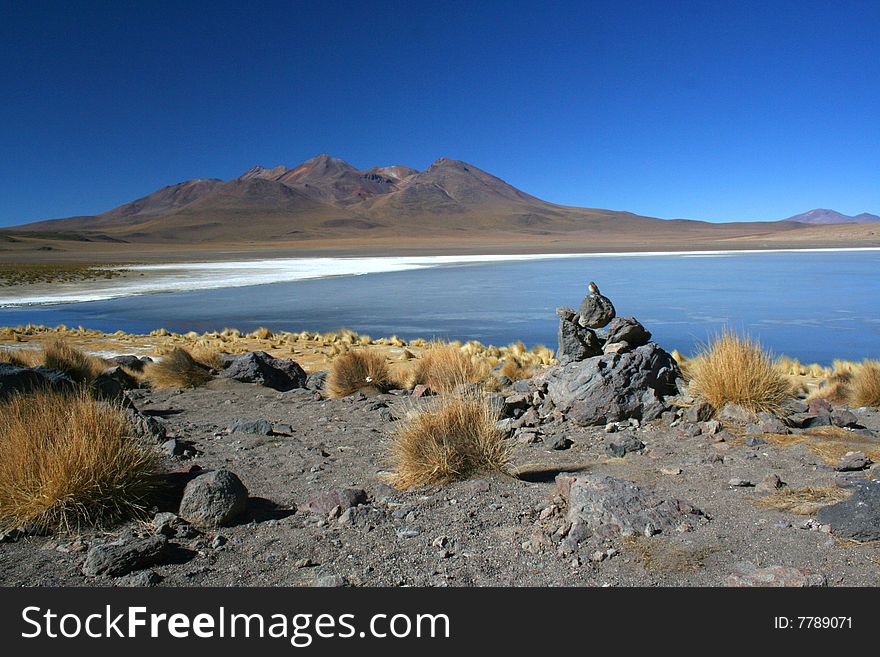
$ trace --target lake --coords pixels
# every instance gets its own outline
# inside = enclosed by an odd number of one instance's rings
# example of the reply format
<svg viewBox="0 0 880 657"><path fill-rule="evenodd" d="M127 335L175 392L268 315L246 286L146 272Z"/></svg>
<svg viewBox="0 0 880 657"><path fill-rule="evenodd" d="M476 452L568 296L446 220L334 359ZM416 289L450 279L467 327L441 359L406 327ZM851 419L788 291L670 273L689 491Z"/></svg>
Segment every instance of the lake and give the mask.
<svg viewBox="0 0 880 657"><path fill-rule="evenodd" d="M374 337L391 336L474 340L499 345L521 340L530 346L539 342L555 348L557 323L556 306L577 306L586 292L586 284L593 279L616 306L619 315L637 317L663 347L691 353L725 325L753 334L775 353L824 364L835 358L856 360L880 356L880 250L643 255L608 255L485 261L448 259L385 271L370 258L373 273L345 271L332 277L243 286L247 280L271 280L272 266L261 268L262 278L237 279L234 287L167 292L76 303L0 308L0 325L35 324L81 326L108 331L145 333L161 326L176 332L219 330L229 326L246 332L263 325L275 330L327 331L345 327ZM191 265L190 280L208 280L204 265Z"/></svg>

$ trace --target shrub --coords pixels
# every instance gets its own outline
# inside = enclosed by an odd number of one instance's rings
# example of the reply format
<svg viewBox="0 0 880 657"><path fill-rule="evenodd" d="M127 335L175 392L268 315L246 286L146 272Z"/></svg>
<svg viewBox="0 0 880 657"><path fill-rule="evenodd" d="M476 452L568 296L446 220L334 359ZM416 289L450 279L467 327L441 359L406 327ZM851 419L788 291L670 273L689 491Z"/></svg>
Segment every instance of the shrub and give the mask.
<svg viewBox="0 0 880 657"><path fill-rule="evenodd" d="M42 352L42 361L45 366L67 373L75 381L81 383L88 383L108 368L109 364L101 358L89 355L70 345L62 339L53 339L44 345Z"/></svg>
<svg viewBox="0 0 880 657"><path fill-rule="evenodd" d="M423 356L415 364L411 377L410 387L420 384L426 385L433 391L443 393L451 392L457 385L465 383L481 383L488 377L489 369L485 363L463 353L460 349L451 345L433 346L424 352Z"/></svg>
<svg viewBox="0 0 880 657"><path fill-rule="evenodd" d="M414 413L404 420L394 436L391 455L396 471L390 478L391 483L399 489L435 483L447 483L483 471L503 470L509 459L509 452L503 433L496 427L497 413L483 396L466 396L456 395L439 399L426 409Z"/></svg>
<svg viewBox="0 0 880 657"><path fill-rule="evenodd" d="M209 381L212 377L209 367L195 360L189 352L181 348L175 348L156 362L148 364L145 369L145 377L153 387L162 389L177 388L193 388L203 385Z"/></svg>
<svg viewBox="0 0 880 657"><path fill-rule="evenodd" d="M42 361L42 353L35 350L15 349L17 350L7 349L0 349L0 362L4 362L15 366L28 368L40 365Z"/></svg>
<svg viewBox="0 0 880 657"><path fill-rule="evenodd" d="M747 336L742 337L725 328L706 349L688 363L687 371L691 381L691 389L694 394L710 403L714 408L719 409L726 403L738 404L754 412L764 411L773 412L778 411L781 404L791 393L791 383L775 366L771 358L762 348L760 344Z"/></svg>
<svg viewBox="0 0 880 657"><path fill-rule="evenodd" d="M525 366L520 360L510 355L505 361L499 373L513 381L530 378L533 373L533 368Z"/></svg>
<svg viewBox="0 0 880 657"><path fill-rule="evenodd" d="M58 528L70 530L83 525L101 526L113 521L142 514L155 488L156 455L146 445L131 437L128 421L120 407L96 401L83 392L74 395L40 392L26 395L15 395L0 404L0 512L0 529L32 524L41 529Z"/></svg>
<svg viewBox="0 0 880 657"><path fill-rule="evenodd" d="M851 402L856 406L860 406L880 407L880 362L866 360L856 372L853 376L851 386Z"/></svg>
<svg viewBox="0 0 880 657"><path fill-rule="evenodd" d="M342 353L333 360L326 382L326 387L331 397L336 398L348 396L367 386L373 386L380 390L385 390L391 387L391 376L384 357L380 354L372 351L353 350Z"/></svg>

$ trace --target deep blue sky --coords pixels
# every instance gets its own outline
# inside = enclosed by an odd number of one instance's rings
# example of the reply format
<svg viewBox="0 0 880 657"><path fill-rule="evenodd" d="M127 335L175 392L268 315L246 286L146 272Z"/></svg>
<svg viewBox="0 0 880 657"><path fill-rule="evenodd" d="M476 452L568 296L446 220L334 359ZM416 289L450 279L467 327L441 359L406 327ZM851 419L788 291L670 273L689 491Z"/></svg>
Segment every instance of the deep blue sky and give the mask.
<svg viewBox="0 0 880 657"><path fill-rule="evenodd" d="M441 155L466 160L537 196L559 203L627 210L654 216L716 220L778 219L816 207L830 207L849 214L880 211L880 2L557 2L271 2L0 2L0 226L51 217L97 213L170 184L196 177L232 178L255 164L294 164L325 151L361 167L397 163L423 169Z"/></svg>

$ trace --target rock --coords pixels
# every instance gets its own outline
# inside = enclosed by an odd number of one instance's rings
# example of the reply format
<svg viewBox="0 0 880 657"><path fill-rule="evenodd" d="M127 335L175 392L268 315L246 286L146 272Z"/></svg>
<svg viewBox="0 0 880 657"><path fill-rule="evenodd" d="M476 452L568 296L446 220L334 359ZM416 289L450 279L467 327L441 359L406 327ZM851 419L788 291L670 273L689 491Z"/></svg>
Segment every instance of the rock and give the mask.
<svg viewBox="0 0 880 657"><path fill-rule="evenodd" d="M146 570L134 573L118 578L115 582L116 585L124 587L150 587L161 583L163 577L151 569Z"/></svg>
<svg viewBox="0 0 880 657"><path fill-rule="evenodd" d="M433 395L433 391L425 384L417 384L412 390L411 397L416 398L420 398Z"/></svg>
<svg viewBox="0 0 880 657"><path fill-rule="evenodd" d="M654 534L673 529L681 525L686 520L694 521L704 517L703 512L684 501L668 497L663 497L651 491L643 489L631 482L603 475L573 475L561 474L556 477L557 489L567 499L568 509L567 519L572 524L567 540L574 544L593 535L603 539L638 534Z"/></svg>
<svg viewBox="0 0 880 657"><path fill-rule="evenodd" d="M110 368L95 378L91 385L92 390L98 398L111 400L121 398L126 390L137 388L138 384L137 380L122 369L118 366Z"/></svg>
<svg viewBox="0 0 880 657"><path fill-rule="evenodd" d="M146 364L153 361L148 357L138 357L134 355L121 355L108 359L118 366L123 366L133 371L142 372Z"/></svg>
<svg viewBox="0 0 880 657"><path fill-rule="evenodd" d="M342 513L348 509L367 502L367 494L363 489L349 488L326 491L311 498L303 505L299 507L308 512L326 515L330 513L334 508L338 507Z"/></svg>
<svg viewBox="0 0 880 657"><path fill-rule="evenodd" d="M136 437L156 442L164 442L167 435L165 427L160 421L153 417L142 413L134 404L129 401L124 407L124 411L129 421L132 432Z"/></svg>
<svg viewBox="0 0 880 657"><path fill-rule="evenodd" d="M753 433L762 433L786 435L790 433L788 426L782 420L771 413L763 412L757 414L757 431Z"/></svg>
<svg viewBox="0 0 880 657"><path fill-rule="evenodd" d="M682 468L661 468L660 473L666 476L676 476L682 473Z"/></svg>
<svg viewBox="0 0 880 657"><path fill-rule="evenodd" d="M188 445L182 441L175 439L171 439L161 443L160 449L166 454L170 456L183 456L187 450Z"/></svg>
<svg viewBox="0 0 880 657"><path fill-rule="evenodd" d="M804 401L794 398L788 398L782 402L781 407L782 413L786 416L797 413L807 413L810 407Z"/></svg>
<svg viewBox="0 0 880 657"><path fill-rule="evenodd" d="M217 527L231 524L243 514L247 507L248 493L247 489L235 474L226 470L215 470L195 477L185 487L179 511L179 516L196 527Z"/></svg>
<svg viewBox="0 0 880 657"><path fill-rule="evenodd" d="M808 412L815 415L829 415L832 409L831 404L828 400L820 397L812 399L808 402Z"/></svg>
<svg viewBox="0 0 880 657"><path fill-rule="evenodd" d="M118 577L160 563L167 552L168 544L164 536L156 535L145 538L130 540L121 540L106 544L93 547L89 550L82 567L83 573L90 576L106 575L113 577Z"/></svg>
<svg viewBox="0 0 880 657"><path fill-rule="evenodd" d="M255 351L235 358L225 369L220 372L218 376L248 383L257 383L281 391L287 391L297 388L305 387L307 376L304 370L293 360L275 358L262 351Z"/></svg>
<svg viewBox="0 0 880 657"><path fill-rule="evenodd" d="M746 446L751 447L756 447L767 443L767 441L762 438L752 436L747 437L745 442Z"/></svg>
<svg viewBox="0 0 880 657"><path fill-rule="evenodd" d="M727 484L731 487L754 487L751 481L746 479L738 478L731 478Z"/></svg>
<svg viewBox="0 0 880 657"><path fill-rule="evenodd" d="M643 420L652 420L670 408L663 396L676 394L676 380L681 376L677 364L670 354L651 342L625 354L612 354L593 357L583 361L549 368L543 375L548 385L548 397L564 415L580 425L601 425L634 417Z"/></svg>
<svg viewBox="0 0 880 657"><path fill-rule="evenodd" d="M630 350L631 346L628 342L624 341L620 341L618 342L606 342L603 348L602 353L607 354L617 354L624 353Z"/></svg>
<svg viewBox="0 0 880 657"><path fill-rule="evenodd" d="M802 429L819 427L831 425L831 418L830 414L817 415L810 413L796 413L788 416L788 421L791 426Z"/></svg>
<svg viewBox="0 0 880 657"><path fill-rule="evenodd" d="M516 410L526 411L531 405L531 394L523 393L515 393L508 396L504 399L502 410L503 417L513 417Z"/></svg>
<svg viewBox="0 0 880 657"><path fill-rule="evenodd" d="M850 411L845 409L833 409L830 415L832 425L843 428L856 428L861 427L858 417Z"/></svg>
<svg viewBox="0 0 880 657"><path fill-rule="evenodd" d="M704 435L713 435L718 434L721 430L721 423L717 420L709 420L700 424L701 433Z"/></svg>
<svg viewBox="0 0 880 657"><path fill-rule="evenodd" d="M751 563L738 564L736 569L727 579L727 586L732 587L824 587L827 583L825 577L804 569L782 566L772 566L760 568Z"/></svg>
<svg viewBox="0 0 880 657"><path fill-rule="evenodd" d="M317 391L323 390L328 372L326 371L318 371L307 375L305 383L305 387L310 390Z"/></svg>
<svg viewBox="0 0 880 657"><path fill-rule="evenodd" d="M246 420L239 418L234 418L229 423L227 427L227 432L231 434L236 433L246 433L260 435L272 435L274 431L272 423L264 419L250 420Z"/></svg>
<svg viewBox="0 0 880 657"><path fill-rule="evenodd" d="M871 541L880 540L880 480L853 481L852 488L854 492L851 497L838 503L821 508L817 513L817 519L820 523L830 525L833 534L840 537L861 541Z"/></svg>
<svg viewBox="0 0 880 657"><path fill-rule="evenodd" d="M560 308L556 311L560 318L558 333L558 346L556 357L560 364L579 361L602 353L602 346L598 337L591 328L584 327L577 323L577 317L570 309Z"/></svg>
<svg viewBox="0 0 880 657"><path fill-rule="evenodd" d="M643 442L631 434L623 435L618 439L612 440L607 440L605 448L607 453L613 457L622 458L628 453L641 451L645 446Z"/></svg>
<svg viewBox="0 0 880 657"><path fill-rule="evenodd" d="M651 333L644 328L635 318L629 317L616 317L607 325L607 343L614 343L625 342L632 347L638 347L647 344L651 338Z"/></svg>
<svg viewBox="0 0 880 657"><path fill-rule="evenodd" d="M0 362L0 401L14 393L26 394L38 389L48 389L60 392L73 390L76 386L75 382L65 374L57 370L41 366L33 368L24 368L6 363Z"/></svg>
<svg viewBox="0 0 880 657"><path fill-rule="evenodd" d="M349 586L349 584L345 577L332 573L320 573L316 575L314 586L317 587L344 587Z"/></svg>
<svg viewBox="0 0 880 657"><path fill-rule="evenodd" d="M716 417L723 422L728 422L745 425L755 419L756 415L749 410L740 405L731 403L726 403Z"/></svg>
<svg viewBox="0 0 880 657"><path fill-rule="evenodd" d="M709 421L714 413L713 407L707 402L699 400L686 410L685 415L688 422L695 423Z"/></svg>
<svg viewBox="0 0 880 657"><path fill-rule="evenodd" d="M768 493L772 493L786 485L777 474L769 474L762 479L762 480L755 488L757 492Z"/></svg>
<svg viewBox="0 0 880 657"><path fill-rule="evenodd" d="M565 436L558 436L551 441L549 445L551 449L556 450L567 450L573 445L573 441L569 438Z"/></svg>
<svg viewBox="0 0 880 657"><path fill-rule="evenodd" d="M839 472L850 472L863 470L873 463L862 451L850 451L845 454L838 462L835 466L835 470Z"/></svg>
<svg viewBox="0 0 880 657"><path fill-rule="evenodd" d="M615 318L616 312L612 302L606 297L596 292L588 295L581 303L578 314L578 322L582 327L591 329L602 328L606 326Z"/></svg>

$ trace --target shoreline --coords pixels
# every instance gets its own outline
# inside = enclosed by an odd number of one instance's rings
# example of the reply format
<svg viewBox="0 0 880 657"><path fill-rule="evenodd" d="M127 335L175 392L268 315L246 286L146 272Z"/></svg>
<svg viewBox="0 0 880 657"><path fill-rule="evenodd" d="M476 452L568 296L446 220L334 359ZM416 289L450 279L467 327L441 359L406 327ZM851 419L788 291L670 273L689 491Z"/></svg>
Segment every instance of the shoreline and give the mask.
<svg viewBox="0 0 880 657"><path fill-rule="evenodd" d="M86 280L64 283L19 284L5 287L0 292L0 309L14 309L83 303L182 291L222 289L323 279L338 276L353 276L454 266L478 265L495 263L584 258L679 257L720 257L742 255L793 253L833 253L878 252L880 247L836 247L639 251L615 251L564 253L478 254L392 256L310 256L233 260L211 260L119 265L126 270L109 280ZM107 264L101 268L116 270L115 265ZM193 279L194 274L202 278Z"/></svg>

